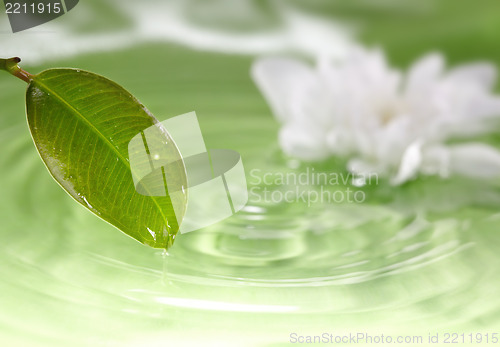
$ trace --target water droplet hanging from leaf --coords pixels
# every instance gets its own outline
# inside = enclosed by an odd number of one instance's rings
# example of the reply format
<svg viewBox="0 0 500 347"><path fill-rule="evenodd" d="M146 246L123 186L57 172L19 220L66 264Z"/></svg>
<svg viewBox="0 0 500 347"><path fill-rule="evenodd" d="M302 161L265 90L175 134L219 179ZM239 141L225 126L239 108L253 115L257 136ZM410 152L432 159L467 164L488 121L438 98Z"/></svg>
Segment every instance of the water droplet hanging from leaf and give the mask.
<svg viewBox="0 0 500 347"><path fill-rule="evenodd" d="M0 68L28 83L26 101L28 125L35 145L50 174L70 196L93 213L140 242L155 248L168 248L172 245L185 211L187 196L182 189L186 184L186 171L179 151L168 133L157 120L143 105L121 86L99 75L77 69L50 69L35 75L29 74L18 66L20 58L0 59ZM164 196L154 196L136 191L129 160L128 145L131 140L146 129L165 144L164 152L168 153L170 165L162 169L163 178L167 177L176 194L166 192ZM141 186L142 191L148 187Z"/></svg>

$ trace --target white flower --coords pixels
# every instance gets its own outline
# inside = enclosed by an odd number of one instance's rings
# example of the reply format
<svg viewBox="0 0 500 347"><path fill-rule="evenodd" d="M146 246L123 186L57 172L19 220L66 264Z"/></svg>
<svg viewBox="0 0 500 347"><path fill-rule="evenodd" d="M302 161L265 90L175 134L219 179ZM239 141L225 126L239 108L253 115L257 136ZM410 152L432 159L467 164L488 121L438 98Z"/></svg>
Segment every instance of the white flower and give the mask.
<svg viewBox="0 0 500 347"><path fill-rule="evenodd" d="M274 114L283 125L279 135L280 145L286 154L308 161L323 160L333 156L341 156L349 158L348 170L357 173L373 172L390 177L392 184L400 184L421 174L447 176L454 173L475 177L489 177L500 175L500 153L494 147L472 141L473 138L493 130L493 118L500 119L500 99L491 92L496 80L496 70L492 65L485 63L469 64L445 71L443 57L437 54L431 54L416 62L403 77L400 71L389 68L382 52L356 49L348 59L337 63L321 58L315 68L297 60L281 58L264 58L255 62L252 72L253 78L270 105Z"/></svg>

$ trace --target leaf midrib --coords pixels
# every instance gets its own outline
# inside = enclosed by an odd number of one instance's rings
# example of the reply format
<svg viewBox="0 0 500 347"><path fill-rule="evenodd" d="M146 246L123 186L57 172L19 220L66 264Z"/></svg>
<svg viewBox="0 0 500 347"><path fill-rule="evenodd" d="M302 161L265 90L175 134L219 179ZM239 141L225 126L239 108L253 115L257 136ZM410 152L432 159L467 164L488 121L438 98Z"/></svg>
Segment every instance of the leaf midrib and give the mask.
<svg viewBox="0 0 500 347"><path fill-rule="evenodd" d="M79 111L70 104L60 95L55 91L39 80L34 78L32 81L33 84L37 84L48 93L49 93L65 105L69 109L74 113L86 124L92 129L94 130L96 134L110 146L112 150L118 157L126 167L130 170L130 164L116 148L109 139L105 136ZM160 206L156 200L152 196L148 195L149 198L153 201L164 220L166 225L168 225L168 220ZM130 173L133 175L133 172Z"/></svg>

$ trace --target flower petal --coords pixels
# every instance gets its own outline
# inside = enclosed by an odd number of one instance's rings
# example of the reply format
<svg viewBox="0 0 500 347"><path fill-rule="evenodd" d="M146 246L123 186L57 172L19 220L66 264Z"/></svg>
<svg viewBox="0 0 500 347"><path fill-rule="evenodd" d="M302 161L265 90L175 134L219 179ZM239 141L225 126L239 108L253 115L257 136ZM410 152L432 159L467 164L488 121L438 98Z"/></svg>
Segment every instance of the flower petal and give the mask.
<svg viewBox="0 0 500 347"><path fill-rule="evenodd" d="M302 97L312 85L317 85L317 79L314 69L301 62L292 59L278 58L260 58L253 64L251 72L252 77L269 104L275 116L282 122L289 120L293 117L293 107L296 97Z"/></svg>
<svg viewBox="0 0 500 347"><path fill-rule="evenodd" d="M422 145L420 141L416 141L407 147L404 153L396 176L391 179L391 184L395 185L399 185L415 177L419 170L420 166L422 162L422 154L421 149Z"/></svg>
<svg viewBox="0 0 500 347"><path fill-rule="evenodd" d="M415 125L421 127L434 118L440 115L446 107L443 103L442 93L439 88L439 84L444 70L444 58L438 54L430 54L417 61L409 70L402 98L402 101L407 114L411 115L414 119Z"/></svg>
<svg viewBox="0 0 500 347"><path fill-rule="evenodd" d="M408 73L407 83L406 88L409 93L414 92L418 93L421 92L425 92L429 86L435 83L441 75L444 69L444 60L443 56L437 53L433 53L423 57L411 67Z"/></svg>
<svg viewBox="0 0 500 347"><path fill-rule="evenodd" d="M377 164L368 162L360 158L356 158L350 160L347 165L347 170L352 173L356 175L364 176L368 176L371 174L375 174L377 175L382 174L386 174L386 172L382 170Z"/></svg>
<svg viewBox="0 0 500 347"><path fill-rule="evenodd" d="M497 70L493 64L485 63L476 63L472 64L468 64L456 67L449 72L446 80L452 83L460 84L464 84L466 85L472 83L485 88L489 90L493 87L496 81L497 77Z"/></svg>
<svg viewBox="0 0 500 347"><path fill-rule="evenodd" d="M500 153L496 148L480 143L468 143L468 144L449 146L450 160L450 168L451 172L474 178L490 178L500 176Z"/></svg>
<svg viewBox="0 0 500 347"><path fill-rule="evenodd" d="M288 123L283 126L279 134L279 140L281 147L286 154L301 159L311 161L315 161L327 158L330 154L325 138L326 137L321 128L317 128L312 125L293 123Z"/></svg>

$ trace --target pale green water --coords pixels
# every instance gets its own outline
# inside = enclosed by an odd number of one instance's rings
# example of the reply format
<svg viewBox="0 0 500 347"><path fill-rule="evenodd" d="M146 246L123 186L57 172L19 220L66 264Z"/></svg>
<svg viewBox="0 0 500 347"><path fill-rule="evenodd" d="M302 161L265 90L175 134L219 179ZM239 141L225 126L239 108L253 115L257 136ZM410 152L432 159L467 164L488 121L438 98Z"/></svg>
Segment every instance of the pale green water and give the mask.
<svg viewBox="0 0 500 347"><path fill-rule="evenodd" d="M396 189L382 184L366 188L367 201L361 204L316 204L309 208L303 204L251 204L237 216L208 229L180 236L164 261L160 252L137 243L95 217L70 199L50 178L32 145L23 114L23 85L7 76L0 76L1 97L0 170L1 193L0 202L0 339L7 346L206 346L217 340L216 346L265 346L286 345L292 332L306 334L365 331L388 334L426 334L437 332L497 332L500 318L498 234L500 191L495 184L484 182L427 180ZM55 65L72 65L102 73L127 87L160 118L197 110L208 147L234 149L241 152L246 170L291 171L276 149L275 134L277 127L247 76L250 59L202 54L191 55L176 47L147 46L142 49L119 52L123 61L133 61L145 51L154 52L149 63L155 69L146 82L138 71L125 71L115 64L114 53L83 57Z"/></svg>

